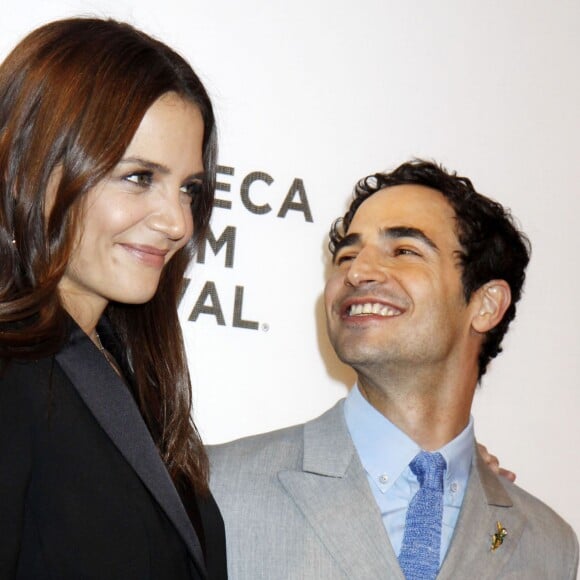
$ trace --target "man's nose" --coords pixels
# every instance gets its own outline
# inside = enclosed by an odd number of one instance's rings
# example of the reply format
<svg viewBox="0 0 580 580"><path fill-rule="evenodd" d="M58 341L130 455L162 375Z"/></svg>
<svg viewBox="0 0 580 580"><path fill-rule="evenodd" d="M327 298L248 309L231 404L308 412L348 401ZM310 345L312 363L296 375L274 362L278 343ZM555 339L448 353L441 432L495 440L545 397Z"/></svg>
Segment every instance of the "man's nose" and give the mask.
<svg viewBox="0 0 580 580"><path fill-rule="evenodd" d="M345 284L357 287L366 284L379 283L384 281L386 277L386 272L383 262L380 258L379 253L375 248L367 247L361 250L351 262L345 277Z"/></svg>

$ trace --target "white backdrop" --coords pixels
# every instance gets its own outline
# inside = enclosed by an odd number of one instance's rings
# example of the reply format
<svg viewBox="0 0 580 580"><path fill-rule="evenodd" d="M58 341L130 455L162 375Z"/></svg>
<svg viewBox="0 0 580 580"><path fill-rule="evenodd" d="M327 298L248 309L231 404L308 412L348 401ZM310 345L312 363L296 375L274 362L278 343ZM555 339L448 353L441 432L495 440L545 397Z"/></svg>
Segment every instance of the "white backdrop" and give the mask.
<svg viewBox="0 0 580 580"><path fill-rule="evenodd" d="M190 354L198 426L207 442L218 442L299 422L317 415L346 393L354 376L337 362L326 340L320 299L324 281L326 233L332 220L344 211L354 180L373 171L389 169L412 156L431 157L472 178L477 189L510 206L534 244L526 291L516 321L504 343L505 351L493 364L475 400L476 435L518 473L519 483L554 507L580 532L580 467L578 462L580 394L580 299L578 220L580 216L580 73L580 4L577 0L429 1L360 0L355 11L347 0L243 0L164 0L1 0L0 57L28 31L46 21L70 15L108 15L130 21L183 52L203 78L215 104L220 128L221 199L232 203L230 209L216 208L212 228L215 238L228 237L231 267L226 266L227 243L215 256L208 247L205 262L191 268L192 281L183 299L181 315Z"/></svg>

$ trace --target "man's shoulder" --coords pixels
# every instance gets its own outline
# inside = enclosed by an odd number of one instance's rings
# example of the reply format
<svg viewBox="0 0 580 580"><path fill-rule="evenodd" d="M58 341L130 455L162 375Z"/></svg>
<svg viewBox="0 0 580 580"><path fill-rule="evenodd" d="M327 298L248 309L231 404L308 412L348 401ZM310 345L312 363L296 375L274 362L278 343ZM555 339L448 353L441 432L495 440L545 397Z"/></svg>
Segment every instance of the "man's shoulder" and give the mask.
<svg viewBox="0 0 580 580"><path fill-rule="evenodd" d="M322 433L334 429L338 418L342 416L342 400L320 416L307 422L260 434L246 437L226 443L208 446L207 450L210 460L212 472L212 477L220 477L226 472L234 471L238 473L255 473L284 469L298 468L302 462L305 438L308 432Z"/></svg>
<svg viewBox="0 0 580 580"><path fill-rule="evenodd" d="M296 425L272 432L247 437L223 444L207 447L210 464L210 486L218 504L222 510L230 511L228 505L233 509L243 504L247 506L251 502L260 504L267 489L271 493L276 484L278 471L300 469L303 444L303 434L304 425ZM255 494L260 494L259 500Z"/></svg>
<svg viewBox="0 0 580 580"><path fill-rule="evenodd" d="M556 539L553 534L557 534L562 538L566 538L577 545L577 538L571 526L553 509L541 500L524 489L508 481L501 481L513 501L514 507L519 509L526 517L528 526L542 537Z"/></svg>
<svg viewBox="0 0 580 580"><path fill-rule="evenodd" d="M512 564L520 568L533 565L539 577L547 577L548 572L555 578L575 578L578 566L579 548L577 536L572 528L555 510L527 491L516 485L506 481L501 481L513 502L513 506L525 519L522 535L518 543L519 548L518 552L519 564ZM507 527L509 535L509 520L501 523Z"/></svg>
<svg viewBox="0 0 580 580"><path fill-rule="evenodd" d="M492 473L490 469L480 462L479 471L483 486L482 492L486 497L491 514L507 531L508 537L516 540L518 548L510 564L515 569L526 569L530 566L535 566L538 571L544 569L563 570L552 577L574 578L578 564L578 540L572 527L552 508L523 488ZM483 516L483 512L469 512L478 514L480 520ZM538 577L547 577L540 571Z"/></svg>
<svg viewBox="0 0 580 580"><path fill-rule="evenodd" d="M300 445L303 438L304 424L299 424L274 431L249 436L222 444L210 445L206 448L212 464L223 462L235 457L237 462L258 462L267 457L276 457L285 449L290 450Z"/></svg>

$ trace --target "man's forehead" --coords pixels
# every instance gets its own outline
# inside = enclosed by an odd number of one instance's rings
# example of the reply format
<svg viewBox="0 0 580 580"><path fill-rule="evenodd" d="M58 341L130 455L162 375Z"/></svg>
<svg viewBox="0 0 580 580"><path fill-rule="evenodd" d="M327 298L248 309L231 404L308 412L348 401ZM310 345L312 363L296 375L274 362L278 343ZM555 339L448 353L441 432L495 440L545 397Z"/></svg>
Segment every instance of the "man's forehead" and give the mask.
<svg viewBox="0 0 580 580"><path fill-rule="evenodd" d="M455 232L456 227L454 210L442 193L435 189L420 185L408 184L386 187L373 194L362 203L354 214L347 233L357 233L358 229L377 228L381 229L388 226L425 227L446 227Z"/></svg>

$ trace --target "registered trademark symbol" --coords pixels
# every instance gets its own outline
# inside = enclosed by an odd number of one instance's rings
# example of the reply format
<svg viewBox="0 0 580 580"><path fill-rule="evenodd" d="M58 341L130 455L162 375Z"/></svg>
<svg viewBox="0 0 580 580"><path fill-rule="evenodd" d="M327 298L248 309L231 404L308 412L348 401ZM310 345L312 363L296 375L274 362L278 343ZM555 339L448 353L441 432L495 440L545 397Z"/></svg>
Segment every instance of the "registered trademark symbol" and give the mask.
<svg viewBox="0 0 580 580"><path fill-rule="evenodd" d="M261 326L262 331L264 332L268 332L270 328L270 325L267 323L262 323Z"/></svg>

